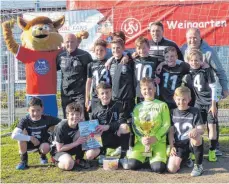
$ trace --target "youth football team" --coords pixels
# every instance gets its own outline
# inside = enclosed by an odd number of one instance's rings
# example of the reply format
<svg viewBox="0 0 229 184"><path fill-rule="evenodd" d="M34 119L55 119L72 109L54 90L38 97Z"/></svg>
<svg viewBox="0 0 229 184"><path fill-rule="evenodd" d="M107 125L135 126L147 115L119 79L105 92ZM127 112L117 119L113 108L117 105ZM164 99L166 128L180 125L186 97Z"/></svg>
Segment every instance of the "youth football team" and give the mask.
<svg viewBox="0 0 229 184"><path fill-rule="evenodd" d="M43 108L42 101L35 97L30 100L28 106L28 115L20 121L12 134L12 138L19 142L19 152L21 161L15 169L22 170L28 168L28 150L37 149L40 155L40 162L44 164L49 163L46 154L51 151L51 158L60 169L71 170L76 167L87 168L91 167L90 160L98 159L101 164L106 155L108 148L121 148L119 163L124 169L136 170L146 167L157 173L162 173L166 170L171 173L177 173L183 164L193 168L190 176L199 176L204 172L202 167L204 148L203 136L206 124L210 143L208 155L209 162L216 162L217 158L215 153L217 141L216 123L217 119L217 100L215 78L212 69L203 65L203 54L195 48L188 52L188 63L178 60L177 48L169 46L164 49L164 58L165 62L161 63L157 58L149 55L150 45L149 41L143 37L137 38L135 42L136 51L133 55L125 51L125 34L114 37L110 44L112 56L108 61L107 56L107 42L103 40L97 40L94 45L95 61L88 63L85 100L85 108L80 103L74 102L67 105L66 110L67 119L63 120L43 114ZM81 146L89 138L80 136L78 125L85 113L84 108L89 112L91 119L98 119L99 125L95 130L101 134L103 147L84 151ZM51 137L49 133L50 127L55 126ZM190 157L194 154L194 164ZM150 154L146 155L146 148Z"/></svg>

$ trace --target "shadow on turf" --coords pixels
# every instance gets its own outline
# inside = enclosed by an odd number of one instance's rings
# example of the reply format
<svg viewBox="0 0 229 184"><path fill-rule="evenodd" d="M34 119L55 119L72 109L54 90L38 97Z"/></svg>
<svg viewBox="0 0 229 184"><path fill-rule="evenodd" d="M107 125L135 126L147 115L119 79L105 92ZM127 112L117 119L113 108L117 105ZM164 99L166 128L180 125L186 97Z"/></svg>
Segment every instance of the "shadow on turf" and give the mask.
<svg viewBox="0 0 229 184"><path fill-rule="evenodd" d="M97 160L92 160L94 161L90 161L90 168L82 168L81 166L75 165L73 169L70 171L91 171L99 169L99 166ZM54 163L50 163L45 165L38 164L34 165L30 165L29 168L46 168L44 167L48 168L52 168L57 167Z"/></svg>
<svg viewBox="0 0 229 184"><path fill-rule="evenodd" d="M69 172L73 171L71 172L80 171L89 171L98 170L99 168L98 166L92 165L90 168L86 169L82 168L78 166L74 166L74 168ZM29 165L29 168L27 169L35 168L33 169L40 168L52 168L56 167L56 168L58 167L54 165L56 164L50 164L44 165L38 164L36 165Z"/></svg>

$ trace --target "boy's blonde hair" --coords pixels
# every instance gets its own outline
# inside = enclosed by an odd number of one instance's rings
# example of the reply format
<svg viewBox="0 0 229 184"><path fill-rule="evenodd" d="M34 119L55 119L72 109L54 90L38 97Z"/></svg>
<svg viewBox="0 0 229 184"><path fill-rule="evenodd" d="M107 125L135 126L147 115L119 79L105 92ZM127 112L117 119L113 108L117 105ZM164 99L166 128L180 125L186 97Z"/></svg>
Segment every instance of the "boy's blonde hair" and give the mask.
<svg viewBox="0 0 229 184"><path fill-rule="evenodd" d="M140 82L140 87L147 84L151 84L152 83L155 88L154 80L151 78L147 77L143 77Z"/></svg>
<svg viewBox="0 0 229 184"><path fill-rule="evenodd" d="M135 47L138 47L145 43L148 47L149 49L150 47L150 45L148 39L141 36L139 37L135 40Z"/></svg>
<svg viewBox="0 0 229 184"><path fill-rule="evenodd" d="M111 44L120 44L124 49L125 44L123 39L119 38L113 40L112 39Z"/></svg>
<svg viewBox="0 0 229 184"><path fill-rule="evenodd" d="M192 50L188 53L187 58L187 60L190 61L192 57L193 56L197 56L195 55L199 56L200 60L203 61L203 55L201 51L197 49L190 49Z"/></svg>
<svg viewBox="0 0 229 184"><path fill-rule="evenodd" d="M179 97L184 95L188 95L190 99L191 97L191 92L189 88L185 86L181 86L177 88L176 89L174 93L174 97Z"/></svg>

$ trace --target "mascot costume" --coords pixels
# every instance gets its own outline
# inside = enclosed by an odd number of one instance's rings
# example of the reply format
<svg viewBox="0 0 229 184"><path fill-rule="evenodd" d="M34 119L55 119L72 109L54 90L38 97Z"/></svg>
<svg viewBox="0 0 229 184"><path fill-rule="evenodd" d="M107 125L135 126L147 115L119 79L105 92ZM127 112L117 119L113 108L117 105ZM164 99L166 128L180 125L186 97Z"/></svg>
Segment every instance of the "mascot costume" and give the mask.
<svg viewBox="0 0 229 184"><path fill-rule="evenodd" d="M48 114L53 116L57 116L57 104L56 97L57 83L56 60L57 56L61 50L61 45L63 41L62 36L58 33L58 29L62 27L65 21L65 17L63 16L57 20L53 21L47 17L40 16L30 21L26 21L22 18L18 17L17 21L18 25L23 31L21 37L22 45L17 44L13 37L12 31L15 21L7 21L2 24L4 40L5 40L7 48L16 56L16 58L25 64L26 72L26 94L27 102L31 97L35 96L40 98L43 102L44 110L44 114Z"/></svg>

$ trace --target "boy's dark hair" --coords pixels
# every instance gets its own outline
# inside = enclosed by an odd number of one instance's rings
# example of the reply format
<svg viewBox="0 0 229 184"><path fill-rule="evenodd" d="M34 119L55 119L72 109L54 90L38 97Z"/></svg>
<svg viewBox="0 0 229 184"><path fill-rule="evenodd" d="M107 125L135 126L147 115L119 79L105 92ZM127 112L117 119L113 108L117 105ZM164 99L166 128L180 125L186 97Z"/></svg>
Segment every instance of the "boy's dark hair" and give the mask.
<svg viewBox="0 0 229 184"><path fill-rule="evenodd" d="M38 106L43 107L43 104L41 99L37 97L33 97L29 100L28 107L34 106Z"/></svg>
<svg viewBox="0 0 229 184"><path fill-rule="evenodd" d="M96 87L96 91L98 91L100 89L111 89L112 88L111 85L103 81L99 83Z"/></svg>
<svg viewBox="0 0 229 184"><path fill-rule="evenodd" d="M105 40L99 39L94 43L94 50L96 46L101 46L105 48L107 47L107 42Z"/></svg>
<svg viewBox="0 0 229 184"><path fill-rule="evenodd" d="M69 104L66 106L66 114L68 114L70 112L79 112L81 114L83 111L83 107L81 106L82 105L76 102L73 102Z"/></svg>
<svg viewBox="0 0 229 184"><path fill-rule="evenodd" d="M154 85L155 88L154 79L147 77L143 77L140 82L140 86L151 83Z"/></svg>
<svg viewBox="0 0 229 184"><path fill-rule="evenodd" d="M125 44L123 40L124 39L118 38L113 40L112 39L111 44L120 44L124 49Z"/></svg>
<svg viewBox="0 0 229 184"><path fill-rule="evenodd" d="M151 30L151 28L153 25L160 26L164 32L164 28L163 24L159 21L154 21L156 22L152 22L150 25L149 30Z"/></svg>
<svg viewBox="0 0 229 184"><path fill-rule="evenodd" d="M118 31L113 33L112 34L111 36L113 41L114 37L120 37L124 42L124 44L126 39L125 38L125 33L122 31Z"/></svg>
<svg viewBox="0 0 229 184"><path fill-rule="evenodd" d="M167 47L166 47L164 51L164 54L167 54L169 52L173 52L177 53L177 51L175 47L171 46Z"/></svg>
<svg viewBox="0 0 229 184"><path fill-rule="evenodd" d="M148 39L141 36L139 37L135 40L135 47L137 47L143 44L144 42L149 48L150 46Z"/></svg>

